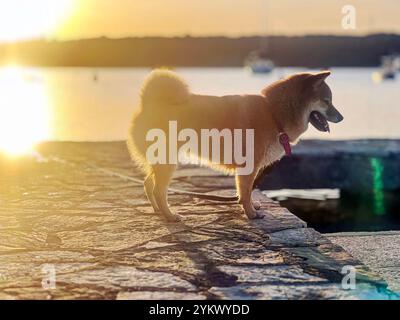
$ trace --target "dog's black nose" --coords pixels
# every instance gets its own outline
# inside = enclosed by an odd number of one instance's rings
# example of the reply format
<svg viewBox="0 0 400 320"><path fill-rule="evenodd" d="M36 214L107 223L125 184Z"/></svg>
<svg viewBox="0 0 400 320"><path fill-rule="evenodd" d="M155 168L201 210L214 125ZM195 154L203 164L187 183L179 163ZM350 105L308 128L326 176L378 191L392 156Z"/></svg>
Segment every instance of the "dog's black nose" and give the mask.
<svg viewBox="0 0 400 320"><path fill-rule="evenodd" d="M334 123L338 123L342 121L344 118L340 112L339 112L332 104L328 110L327 115L327 120Z"/></svg>
<svg viewBox="0 0 400 320"><path fill-rule="evenodd" d="M343 115L339 113L338 115L338 119L337 123L338 123L344 120L344 119Z"/></svg>

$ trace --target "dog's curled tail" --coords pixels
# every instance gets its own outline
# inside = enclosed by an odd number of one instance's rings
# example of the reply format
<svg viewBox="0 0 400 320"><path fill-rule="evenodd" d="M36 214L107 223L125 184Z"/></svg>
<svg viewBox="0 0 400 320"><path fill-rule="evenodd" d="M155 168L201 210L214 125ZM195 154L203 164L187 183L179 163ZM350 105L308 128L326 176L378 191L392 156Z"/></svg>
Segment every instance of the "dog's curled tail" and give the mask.
<svg viewBox="0 0 400 320"><path fill-rule="evenodd" d="M188 87L185 81L182 79L175 73L171 71L163 69L156 69L151 72L145 80L141 92L141 104L144 109L159 105L167 105L184 103L188 98L190 94Z"/></svg>

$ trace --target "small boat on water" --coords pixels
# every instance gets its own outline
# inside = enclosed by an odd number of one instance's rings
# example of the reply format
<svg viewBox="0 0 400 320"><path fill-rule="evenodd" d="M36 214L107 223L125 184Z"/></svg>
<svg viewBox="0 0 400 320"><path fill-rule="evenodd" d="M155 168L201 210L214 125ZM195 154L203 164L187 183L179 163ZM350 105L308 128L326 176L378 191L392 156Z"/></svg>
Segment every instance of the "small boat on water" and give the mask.
<svg viewBox="0 0 400 320"><path fill-rule="evenodd" d="M400 72L400 54L397 54L393 59L393 65L396 71L399 72Z"/></svg>
<svg viewBox="0 0 400 320"><path fill-rule="evenodd" d="M400 55L396 54L390 54L392 55L383 56L381 59L381 70L372 76L375 78L381 80L392 80L396 79L396 75L400 70Z"/></svg>
<svg viewBox="0 0 400 320"><path fill-rule="evenodd" d="M269 73L274 70L275 65L274 65L273 61L269 59L264 55L258 51L252 51L248 56L245 61L245 64L246 68L250 69L252 72L257 74L262 73L262 74Z"/></svg>
<svg viewBox="0 0 400 320"><path fill-rule="evenodd" d="M275 67L274 63L269 57L271 49L271 45L269 37L260 37L260 41L258 50L252 51L249 53L244 62L245 67L253 73L256 74L267 74L273 71ZM267 33L268 29L271 33L271 28L268 28L268 22L269 20L267 16L270 13L269 2L268 0L261 1L263 8L264 9L260 11L264 16L265 25Z"/></svg>
<svg viewBox="0 0 400 320"><path fill-rule="evenodd" d="M396 73L395 71L390 69L386 69L381 72L381 75L383 80L392 80L396 78Z"/></svg>

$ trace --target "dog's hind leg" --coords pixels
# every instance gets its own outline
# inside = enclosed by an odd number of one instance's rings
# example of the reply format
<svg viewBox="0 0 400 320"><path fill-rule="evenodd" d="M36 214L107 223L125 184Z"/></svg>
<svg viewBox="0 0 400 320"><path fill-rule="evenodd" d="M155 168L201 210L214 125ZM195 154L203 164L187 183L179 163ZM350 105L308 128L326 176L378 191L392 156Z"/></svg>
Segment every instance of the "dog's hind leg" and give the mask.
<svg viewBox="0 0 400 320"><path fill-rule="evenodd" d="M152 206L154 211L155 212L159 211L159 209L156 200L154 196L154 189L155 185L154 180L154 175L155 174L151 173L149 174L148 174L144 181L144 190L148 199Z"/></svg>
<svg viewBox="0 0 400 320"><path fill-rule="evenodd" d="M176 168L176 165L153 165L154 180L154 184L153 195L156 202L158 208L168 221L175 222L180 221L180 216L171 212L167 200L167 196L168 188L172 175Z"/></svg>
<svg viewBox="0 0 400 320"><path fill-rule="evenodd" d="M239 198L239 202L242 206L245 213L249 219L259 219L265 216L260 212L258 212L252 202L251 196L253 188L253 184L256 174L257 173L253 173L249 175L236 175L236 185L237 191Z"/></svg>

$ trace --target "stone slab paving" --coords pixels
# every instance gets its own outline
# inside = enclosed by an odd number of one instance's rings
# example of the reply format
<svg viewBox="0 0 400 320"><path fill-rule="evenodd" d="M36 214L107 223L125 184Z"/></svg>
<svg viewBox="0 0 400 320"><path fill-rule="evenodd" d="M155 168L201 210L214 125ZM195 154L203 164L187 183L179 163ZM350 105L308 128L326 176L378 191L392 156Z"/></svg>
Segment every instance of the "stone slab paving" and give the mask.
<svg viewBox="0 0 400 320"><path fill-rule="evenodd" d="M393 298L382 279L341 248L311 228L307 228L305 223L275 202L268 199L258 190L254 194L268 213L263 220L249 221L241 213L239 205L194 199L188 196L170 195L170 204L184 217L181 223L168 223L152 212L140 185L99 170L95 166L137 178L142 177L130 161L124 143L49 143L40 146L37 156L18 159L0 158L0 298L7 299L330 299ZM185 167L178 171L172 183L173 187L187 190L233 194L233 178L202 168ZM343 290L341 268L347 264L357 269L357 290ZM47 281L49 267L56 275L55 288L49 288Z"/></svg>
<svg viewBox="0 0 400 320"><path fill-rule="evenodd" d="M380 275L386 280L391 290L398 292L400 292L400 231L388 231L386 232L351 232L331 234L327 235L332 242L341 246L354 256Z"/></svg>

